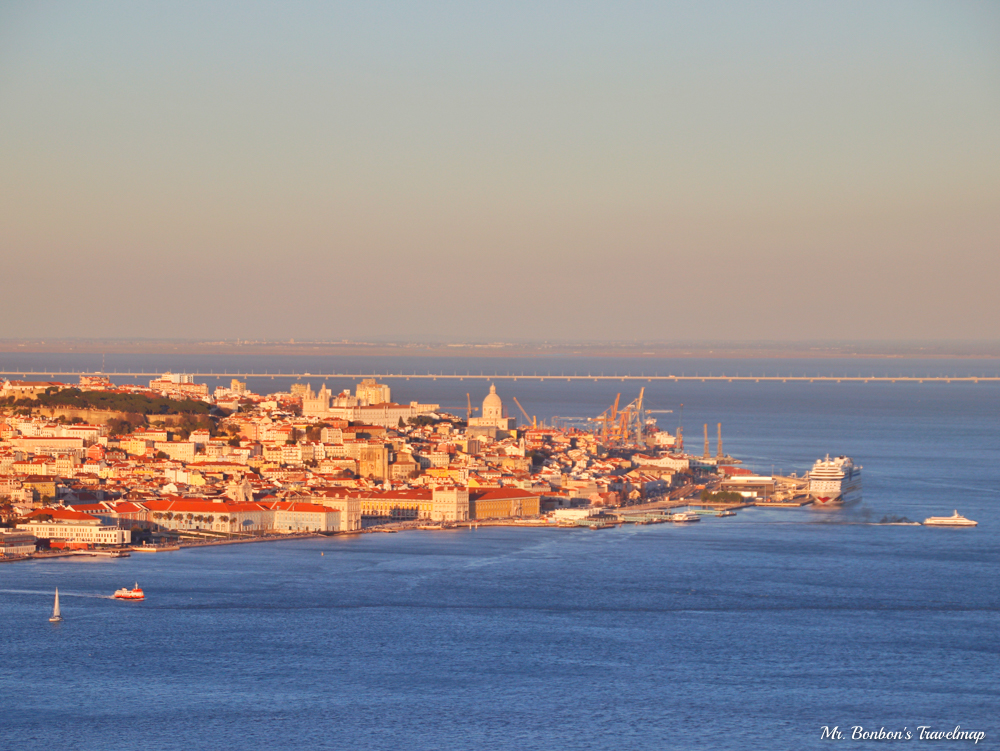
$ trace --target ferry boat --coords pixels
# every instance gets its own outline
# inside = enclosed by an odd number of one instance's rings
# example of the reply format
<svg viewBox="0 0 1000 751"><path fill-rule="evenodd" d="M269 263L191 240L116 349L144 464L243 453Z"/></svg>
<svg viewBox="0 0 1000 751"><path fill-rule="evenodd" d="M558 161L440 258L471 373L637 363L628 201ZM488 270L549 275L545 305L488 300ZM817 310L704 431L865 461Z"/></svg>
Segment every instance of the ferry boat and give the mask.
<svg viewBox="0 0 1000 751"><path fill-rule="evenodd" d="M828 454L825 459L818 460L808 474L809 482L808 494L813 498L813 508L829 508L852 504L861 500L861 466L855 466L851 458L842 456L831 459Z"/></svg>
<svg viewBox="0 0 1000 751"><path fill-rule="evenodd" d="M926 526L970 527L971 526L977 526L977 522L969 519L961 515L955 510L953 515L949 517L929 517L922 523Z"/></svg>
<svg viewBox="0 0 1000 751"><path fill-rule="evenodd" d="M588 527L591 530L607 529L612 528L615 526L613 523L600 521L599 522L587 523L584 526ZM579 525L569 525L572 526L581 526Z"/></svg>
<svg viewBox="0 0 1000 751"><path fill-rule="evenodd" d="M699 522L701 517L697 514L692 512L681 512L670 515L670 521L677 523L684 523Z"/></svg>
<svg viewBox="0 0 1000 751"><path fill-rule="evenodd" d="M115 599L136 600L144 600L144 592L139 588L137 583L135 583L134 588L130 590L126 588L123 588L116 591L113 596Z"/></svg>

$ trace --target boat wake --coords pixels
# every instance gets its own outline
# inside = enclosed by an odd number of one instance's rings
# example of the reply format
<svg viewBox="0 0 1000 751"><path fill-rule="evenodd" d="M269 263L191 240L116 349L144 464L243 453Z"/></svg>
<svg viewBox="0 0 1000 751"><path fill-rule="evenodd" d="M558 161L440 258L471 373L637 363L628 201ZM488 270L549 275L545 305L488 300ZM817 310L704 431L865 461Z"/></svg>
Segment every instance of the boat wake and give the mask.
<svg viewBox="0 0 1000 751"><path fill-rule="evenodd" d="M28 590L6 589L0 589L0 593L9 594L22 594L52 596L51 590ZM103 595L88 593L79 593L64 591L60 591L60 597L72 597L102 599L115 599L107 595Z"/></svg>
<svg viewBox="0 0 1000 751"><path fill-rule="evenodd" d="M824 520L820 521L802 522L806 524L820 524L830 526L922 526L920 522L906 521L879 521L875 522L871 521L833 520Z"/></svg>

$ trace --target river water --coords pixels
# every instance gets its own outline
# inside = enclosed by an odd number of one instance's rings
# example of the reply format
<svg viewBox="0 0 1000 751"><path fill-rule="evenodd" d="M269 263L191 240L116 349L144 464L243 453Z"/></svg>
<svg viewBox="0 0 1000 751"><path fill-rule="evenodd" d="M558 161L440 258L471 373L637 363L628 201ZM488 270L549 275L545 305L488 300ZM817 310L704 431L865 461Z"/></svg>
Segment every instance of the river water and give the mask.
<svg viewBox="0 0 1000 751"><path fill-rule="evenodd" d="M824 453L847 453L864 466L864 502L834 514L804 509L749 510L683 527L663 525L597 531L499 528L290 541L133 556L123 560L61 560L0 565L0 726L5 747L97 749L348 748L375 749L820 749L822 726L912 732L920 725L985 731L980 748L1000 748L1000 549L998 387L985 384L652 384L646 392L666 428L683 419L690 445L709 424L723 422L725 449L760 470L802 471ZM500 382L497 389L542 417L594 414L639 384ZM392 381L394 398L460 403L483 382ZM919 520L956 509L981 525L962 530L869 524L889 514ZM936 364L940 375L991 374L992 360ZM148 595L142 603L117 602L106 595L137 580ZM932 362L876 365L894 374L935 374ZM47 623L54 587L60 588L64 623ZM921 748L971 746L971 742L914 742ZM829 373L829 361L793 365ZM744 368L747 361L712 364L712 368ZM190 364L159 365L157 369L195 370ZM885 746L856 740L849 748Z"/></svg>

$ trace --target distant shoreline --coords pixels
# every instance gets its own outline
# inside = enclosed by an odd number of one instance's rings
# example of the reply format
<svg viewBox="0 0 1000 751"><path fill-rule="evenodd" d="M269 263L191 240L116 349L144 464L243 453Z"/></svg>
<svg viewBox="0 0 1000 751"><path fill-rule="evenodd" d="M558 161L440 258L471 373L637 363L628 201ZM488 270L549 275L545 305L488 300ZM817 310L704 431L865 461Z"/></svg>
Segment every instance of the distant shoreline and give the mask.
<svg viewBox="0 0 1000 751"><path fill-rule="evenodd" d="M681 343L593 343L589 344L469 343L313 342L263 342L160 340L130 340L0 339L0 354L35 353L60 354L112 354L233 355L267 357L310 356L345 357L355 356L452 358L577 357L609 358L806 359L854 358L865 359L1000 359L1000 342L929 342L923 343L893 342L793 343L769 342L752 343L726 342L685 345Z"/></svg>

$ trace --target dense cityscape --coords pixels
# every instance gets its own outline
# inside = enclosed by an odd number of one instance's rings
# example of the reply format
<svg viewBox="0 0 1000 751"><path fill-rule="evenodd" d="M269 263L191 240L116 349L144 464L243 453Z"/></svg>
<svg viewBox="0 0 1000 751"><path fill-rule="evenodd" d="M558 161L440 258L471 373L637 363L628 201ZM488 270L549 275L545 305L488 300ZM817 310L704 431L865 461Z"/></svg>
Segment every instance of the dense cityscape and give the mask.
<svg viewBox="0 0 1000 751"><path fill-rule="evenodd" d="M351 394L296 382L288 392L259 395L238 380L212 391L188 374L166 373L144 385L115 385L105 375L83 375L77 385L44 381L5 381L0 390L0 500L4 525L0 550L6 560L114 549L160 549L301 534L331 534L488 524L607 527L617 523L697 522L698 514L673 511L694 502L724 515L747 504L803 505L796 478L757 477L723 452L720 425L714 454L710 450L707 425L703 453L685 453L681 431L660 430L641 398L622 405L620 393L604 413L574 425L546 426L529 416L514 398L525 420L519 425L493 384L476 408L469 393L464 417L444 412L436 404L394 403L389 386L364 378Z"/></svg>

